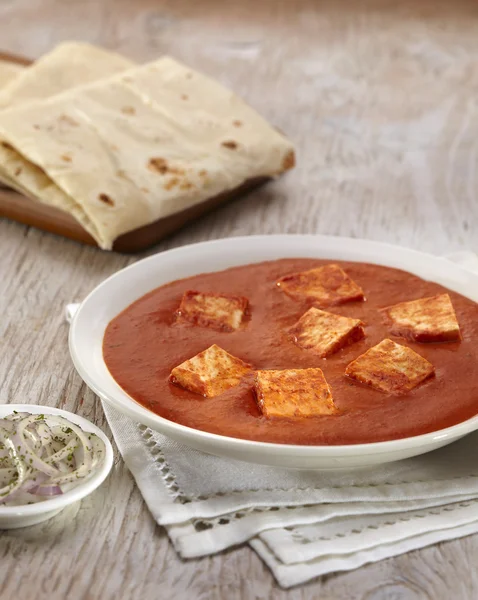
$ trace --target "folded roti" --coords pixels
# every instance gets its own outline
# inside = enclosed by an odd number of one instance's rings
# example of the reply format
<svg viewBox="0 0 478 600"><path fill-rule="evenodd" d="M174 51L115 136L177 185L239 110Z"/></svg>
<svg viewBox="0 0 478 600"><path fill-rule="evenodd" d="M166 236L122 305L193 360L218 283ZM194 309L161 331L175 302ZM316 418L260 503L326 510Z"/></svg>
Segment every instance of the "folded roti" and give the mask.
<svg viewBox="0 0 478 600"><path fill-rule="evenodd" d="M0 90L1 90L24 70L24 67L18 64L14 63L8 61L0 60Z"/></svg>
<svg viewBox="0 0 478 600"><path fill-rule="evenodd" d="M78 42L64 42L55 47L52 51L40 58L30 66L16 71L17 76L0 90L0 110L35 100L49 97L79 85L83 85L131 68L134 63L120 55L86 43ZM0 78L2 72L0 68Z"/></svg>
<svg viewBox="0 0 478 600"><path fill-rule="evenodd" d="M0 95L2 89L5 85L13 80L20 72L24 70L24 68L22 65L0 59ZM0 183L0 187L4 187L1 181Z"/></svg>
<svg viewBox="0 0 478 600"><path fill-rule="evenodd" d="M115 239L125 233L191 207L223 192L235 189L251 178L276 176L294 165L294 150L290 142L237 96L216 82L167 56L154 62L137 67L90 85L79 87L45 100L0 113L0 136L4 141L0 146L1 178L29 196L70 213L92 236L103 249L111 249Z"/></svg>
<svg viewBox="0 0 478 600"><path fill-rule="evenodd" d="M5 81L9 83L0 90L0 110L51 96L76 86L83 85L131 68L135 63L117 54L86 43L70 41L59 44L50 52L40 58L29 67L25 67L7 62L0 62L0 85L2 81L2 73L5 72ZM3 170L0 163L0 182L28 195L28 190L22 188L21 184L8 176Z"/></svg>

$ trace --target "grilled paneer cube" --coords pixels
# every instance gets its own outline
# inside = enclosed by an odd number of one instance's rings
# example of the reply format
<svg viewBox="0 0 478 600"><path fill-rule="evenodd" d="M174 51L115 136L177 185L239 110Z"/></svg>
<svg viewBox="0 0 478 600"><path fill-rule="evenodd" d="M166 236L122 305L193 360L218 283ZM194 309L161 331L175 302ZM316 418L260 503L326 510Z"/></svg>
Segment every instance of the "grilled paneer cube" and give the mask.
<svg viewBox="0 0 478 600"><path fill-rule="evenodd" d="M239 384L243 377L251 371L252 366L233 356L215 344L171 370L169 381L190 391L208 397L214 397Z"/></svg>
<svg viewBox="0 0 478 600"><path fill-rule="evenodd" d="M292 298L299 300L304 300L322 307L341 304L353 301L364 301L364 293L360 286L353 281L342 268L335 264L330 264L303 272L291 274L281 278L277 282L277 286Z"/></svg>
<svg viewBox="0 0 478 600"><path fill-rule="evenodd" d="M265 417L305 417L334 414L337 410L334 404L331 392L323 373L320 368L309 368L307 369L273 370L258 370L255 375L254 389L258 405Z"/></svg>
<svg viewBox="0 0 478 600"><path fill-rule="evenodd" d="M307 311L289 331L297 345L304 349L312 351L322 358L329 356L345 346L363 338L365 334L362 321L346 317L331 313L312 307Z"/></svg>
<svg viewBox="0 0 478 600"><path fill-rule="evenodd" d="M445 293L439 295L401 303L382 309L382 313L390 326L390 330L392 334L419 342L439 342L460 341L461 337L459 324L449 295Z"/></svg>
<svg viewBox="0 0 478 600"><path fill-rule="evenodd" d="M177 312L179 321L184 320L202 327L208 327L217 330L231 332L238 329L242 322L248 307L248 301L245 297L208 293L203 293L196 291L185 291Z"/></svg>
<svg viewBox="0 0 478 600"><path fill-rule="evenodd" d="M348 365L345 372L347 376L359 382L370 386L375 389L388 394L402 394L410 391L434 373L434 366L421 356L408 347L396 343L389 339L385 339L377 345L373 347Z"/></svg>

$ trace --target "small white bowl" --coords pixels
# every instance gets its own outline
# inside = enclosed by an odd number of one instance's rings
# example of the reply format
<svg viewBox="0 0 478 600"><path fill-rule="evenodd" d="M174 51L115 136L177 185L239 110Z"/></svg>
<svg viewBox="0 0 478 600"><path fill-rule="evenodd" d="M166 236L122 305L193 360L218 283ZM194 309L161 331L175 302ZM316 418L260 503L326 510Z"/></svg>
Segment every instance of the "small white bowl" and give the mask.
<svg viewBox="0 0 478 600"><path fill-rule="evenodd" d="M95 434L105 443L105 455L103 463L97 471L83 482L79 483L76 487L60 495L30 505L6 506L0 505L0 529L14 529L37 524L53 517L66 507L84 498L100 486L111 470L113 463L113 449L106 435L97 427L89 421L73 413L63 410L46 406L22 404L6 404L0 406L0 419L15 411L35 414L56 415L64 417L80 427L86 432Z"/></svg>

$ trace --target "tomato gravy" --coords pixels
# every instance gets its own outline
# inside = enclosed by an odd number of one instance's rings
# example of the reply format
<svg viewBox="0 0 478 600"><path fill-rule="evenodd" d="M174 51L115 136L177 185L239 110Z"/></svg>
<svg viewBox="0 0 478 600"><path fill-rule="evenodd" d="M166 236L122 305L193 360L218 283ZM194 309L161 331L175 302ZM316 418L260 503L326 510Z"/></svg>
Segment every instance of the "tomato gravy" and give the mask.
<svg viewBox="0 0 478 600"><path fill-rule="evenodd" d="M193 428L231 437L278 443L310 445L329 445L367 443L407 437L434 431L462 422L478 413L478 305L465 297L403 271L377 265L336 261L365 292L366 302L357 301L325 309L345 316L361 319L366 325L364 339L344 348L325 360L294 344L287 331L311 305L294 300L277 288L276 282L281 276L328 264L332 261L293 258L236 267L220 272L203 274L170 283L156 289L136 301L109 323L104 336L103 355L109 371L121 387L140 404L167 419ZM259 369L279 369L321 367L329 384L340 414L303 418L265 418L259 411L252 390L252 377L247 376L240 385L214 398L205 398L169 383L168 378L172 368L207 348L215 343L228 352ZM410 347L435 366L436 374L405 395L390 396L348 379L343 373L348 363L385 338L389 338ZM461 329L463 341L448 343L415 343L392 336L377 309L401 302L439 294L449 292ZM245 326L234 332L220 332L186 323L177 323L175 313L186 290L246 296L250 304L250 316Z"/></svg>

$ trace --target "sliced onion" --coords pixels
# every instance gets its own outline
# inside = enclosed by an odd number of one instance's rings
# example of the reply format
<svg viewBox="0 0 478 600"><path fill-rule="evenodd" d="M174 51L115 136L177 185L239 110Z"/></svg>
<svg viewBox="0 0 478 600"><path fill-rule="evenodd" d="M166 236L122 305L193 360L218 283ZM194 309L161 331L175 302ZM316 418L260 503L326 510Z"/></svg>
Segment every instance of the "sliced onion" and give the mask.
<svg viewBox="0 0 478 600"><path fill-rule="evenodd" d="M12 441L9 437L6 437L3 442L4 446L11 452L12 464L16 468L16 472L12 477L12 478L4 487L0 489L0 496L1 502L5 503L14 493L21 489L31 473L31 469L28 468L23 460L22 460L18 450L14 445Z"/></svg>
<svg viewBox="0 0 478 600"><path fill-rule="evenodd" d="M82 480L88 477L102 464L105 454L104 442L94 434L87 433L75 424L60 416L23 413L14 413L0 420L0 504L22 504L44 500L63 493Z"/></svg>
<svg viewBox="0 0 478 600"><path fill-rule="evenodd" d="M22 412L14 412L9 415L3 418L8 421L15 421L19 420L28 416L32 413Z"/></svg>
<svg viewBox="0 0 478 600"><path fill-rule="evenodd" d="M32 487L28 491L29 493L41 496L53 496L60 495L63 493L59 485L40 485Z"/></svg>

